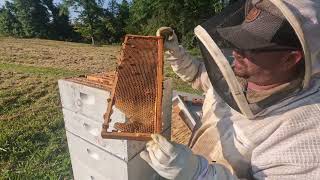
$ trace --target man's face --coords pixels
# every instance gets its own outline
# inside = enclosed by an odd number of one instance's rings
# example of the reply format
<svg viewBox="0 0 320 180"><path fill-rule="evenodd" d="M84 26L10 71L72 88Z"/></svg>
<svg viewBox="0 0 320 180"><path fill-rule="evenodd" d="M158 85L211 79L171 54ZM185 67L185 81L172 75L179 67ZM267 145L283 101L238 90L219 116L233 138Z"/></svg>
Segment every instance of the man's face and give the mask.
<svg viewBox="0 0 320 180"><path fill-rule="evenodd" d="M255 83L259 85L269 85L277 81L277 78L287 75L292 69L292 63L296 64L298 61L288 63L288 60L293 61L289 58L292 51L279 51L269 52L271 51L265 52L252 52L248 51L244 52L240 52L237 50L233 51L234 60L233 65L233 69L236 75L240 77L244 78L251 82Z"/></svg>

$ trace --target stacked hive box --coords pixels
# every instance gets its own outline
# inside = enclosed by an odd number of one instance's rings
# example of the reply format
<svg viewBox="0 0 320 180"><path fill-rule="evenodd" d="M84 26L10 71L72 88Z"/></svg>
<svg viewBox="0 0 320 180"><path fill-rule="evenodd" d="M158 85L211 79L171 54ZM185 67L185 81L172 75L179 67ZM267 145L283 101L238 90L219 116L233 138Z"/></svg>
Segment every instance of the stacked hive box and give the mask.
<svg viewBox="0 0 320 180"><path fill-rule="evenodd" d="M101 139L101 130L104 120L103 116L106 111L108 103L106 99L110 98L112 82L112 74L102 74L79 78L75 78L59 81L59 86L64 118L69 150L71 158L73 171L75 179L84 179L123 180L151 180L157 177L156 173L140 158L139 153L145 148L145 142L110 139ZM171 107L171 91L170 82L166 81L164 84L163 109L163 126L165 136L170 137ZM125 114L114 108L113 119L118 119L120 123L125 121Z"/></svg>

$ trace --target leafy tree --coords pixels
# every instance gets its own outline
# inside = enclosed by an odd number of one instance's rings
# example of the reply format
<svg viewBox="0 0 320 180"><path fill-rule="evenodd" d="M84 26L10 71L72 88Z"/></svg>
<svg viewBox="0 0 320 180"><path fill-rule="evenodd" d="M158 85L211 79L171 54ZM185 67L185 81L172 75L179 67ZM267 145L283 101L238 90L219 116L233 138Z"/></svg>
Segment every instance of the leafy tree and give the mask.
<svg viewBox="0 0 320 180"><path fill-rule="evenodd" d="M119 7L119 3L118 5L117 0L110 0L108 4L108 10L112 15L116 16L117 12L118 14Z"/></svg>
<svg viewBox="0 0 320 180"><path fill-rule="evenodd" d="M222 10L222 2L219 0L173 0L169 1L163 0L134 0L131 8L130 9L130 22L126 28L127 32L143 34L148 35L154 35L157 28L161 26L168 26L173 27L184 45L188 47L193 47L193 29L199 24L203 22L212 16L218 11Z"/></svg>
<svg viewBox="0 0 320 180"><path fill-rule="evenodd" d="M55 5L53 2L53 0L43 0L44 3L47 7L50 13L52 21L49 23L49 38L51 39L64 40L68 39L72 39L73 37L74 31L73 33L73 28L70 23L69 17L69 13L68 9L66 12L62 4Z"/></svg>
<svg viewBox="0 0 320 180"><path fill-rule="evenodd" d="M126 34L125 27L127 27L128 22L130 15L130 5L127 0L123 0L119 6L117 15L116 20L116 27L117 31L116 38L118 41Z"/></svg>
<svg viewBox="0 0 320 180"><path fill-rule="evenodd" d="M62 4L55 5L52 0L11 0L11 2L7 2L3 8L0 8L0 34L5 36L28 37L37 37L62 40L71 39L81 35L81 39L89 41L93 44L97 41L110 43L119 42L126 33L146 35L154 35L156 30L162 26L169 26L174 28L179 38L186 47L194 47L193 41L194 37L193 29L222 9L223 6L237 0L173 0L169 1L165 0L133 0L129 2L128 0L109 0L107 9L103 8L104 0L64 0ZM69 19L69 8L72 7L79 15L72 23Z"/></svg>
<svg viewBox="0 0 320 180"><path fill-rule="evenodd" d="M109 41L112 42L117 42L121 41L121 39L126 33L125 28L126 28L129 17L129 13L130 5L127 0L122 0L122 2L118 4L116 0L111 0L109 3L108 8L106 12L107 18L105 22L106 22L107 29L109 32L111 36Z"/></svg>
<svg viewBox="0 0 320 180"><path fill-rule="evenodd" d="M182 40L184 44L188 47L190 47L194 45L193 43L193 39L194 35L193 31L195 27L205 21L211 17L215 15L215 13L221 10L222 8L222 4L220 0L184 0L182 9L180 15L179 22L177 22L178 26L177 28L179 32L183 34Z"/></svg>
<svg viewBox="0 0 320 180"><path fill-rule="evenodd" d="M129 12L130 14L129 23L126 28L126 32L134 34L148 34L148 31L145 29L148 24L148 19L152 18L153 16L154 8L151 6L154 5L154 1L152 0L134 0L131 7Z"/></svg>
<svg viewBox="0 0 320 180"><path fill-rule="evenodd" d="M13 4L7 1L6 1L4 6L2 7L4 8L0 8L0 35L6 36L10 36L19 37L23 35L21 22L19 22L15 16L14 12L14 8Z"/></svg>
<svg viewBox="0 0 320 180"><path fill-rule="evenodd" d="M21 23L23 32L23 36L28 37L34 37L43 38L47 37L48 33L49 25L48 27L49 21L49 14L46 8L41 0L13 0L13 4L15 8L15 13L16 17L20 23Z"/></svg>
<svg viewBox="0 0 320 180"><path fill-rule="evenodd" d="M73 6L79 14L78 18L76 19L75 26L75 30L81 34L84 38L90 39L93 45L95 44L95 40L98 39L100 40L105 39L104 36L107 33L105 23L105 15L104 10L102 7L103 1L87 0L70 0L64 2L69 6Z"/></svg>

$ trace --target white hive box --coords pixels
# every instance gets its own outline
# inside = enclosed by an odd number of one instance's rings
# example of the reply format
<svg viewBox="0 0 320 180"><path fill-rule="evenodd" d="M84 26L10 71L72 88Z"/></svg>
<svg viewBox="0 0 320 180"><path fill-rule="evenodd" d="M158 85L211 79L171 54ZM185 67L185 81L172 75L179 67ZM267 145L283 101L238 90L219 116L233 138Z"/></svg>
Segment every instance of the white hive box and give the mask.
<svg viewBox="0 0 320 180"><path fill-rule="evenodd" d="M74 176L75 179L94 179L127 180L152 180L157 176L153 169L140 158L139 154L145 147L146 142L110 139L101 139L101 131L104 120L103 116L107 109L108 102L107 101L111 93L108 87L100 87L86 80L85 83L77 81L82 78L76 78L77 80L71 79L67 80L59 80L59 87L64 117L69 150L71 158ZM172 111L171 100L172 96L171 91L171 82L167 80L164 84L163 107L163 125L166 137L170 138L171 112ZM115 109L114 114L120 122L125 120L125 115Z"/></svg>

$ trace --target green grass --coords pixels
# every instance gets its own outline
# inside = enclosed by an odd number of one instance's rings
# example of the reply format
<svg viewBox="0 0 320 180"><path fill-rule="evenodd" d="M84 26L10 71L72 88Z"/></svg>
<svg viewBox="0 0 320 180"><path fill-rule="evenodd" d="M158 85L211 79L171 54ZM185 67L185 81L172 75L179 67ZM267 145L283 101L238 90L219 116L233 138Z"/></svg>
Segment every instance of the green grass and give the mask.
<svg viewBox="0 0 320 180"><path fill-rule="evenodd" d="M70 77L79 75L84 73L83 71L81 74L81 72L66 70L56 68L44 67L38 67L34 66L17 64L9 63L0 63L0 70L7 71L15 72L24 73L35 75L39 75L48 77Z"/></svg>
<svg viewBox="0 0 320 180"><path fill-rule="evenodd" d="M166 78L170 78L172 81L172 86L174 90L186 92L190 93L197 94L201 95L201 92L192 88L188 83L184 82L172 71L171 67L167 64L166 63L164 70L164 74Z"/></svg>
<svg viewBox="0 0 320 180"><path fill-rule="evenodd" d="M57 81L60 77L55 75L60 73L45 70L38 73L32 70L29 73L28 71L20 72L22 68L16 65L18 73L11 69L1 70L0 97L0 127L1 131L0 136L0 179L58 179L62 177L70 179L72 177L71 166L66 140L63 119L59 99ZM68 74L67 70L65 73Z"/></svg>
<svg viewBox="0 0 320 180"><path fill-rule="evenodd" d="M105 52L102 48L106 48L111 54L116 54L117 48L113 51L111 47L93 47L80 44L67 44L63 42L32 40L0 39L7 43L0 43L0 53L3 52L0 56L0 130L0 179L72 179L72 171L65 133L63 117L60 102L57 81L62 78L76 76L107 68L113 69L116 60L113 56L107 54L104 61L102 53L97 57L80 60L76 57L72 56L67 61L64 55L71 51L77 52L78 57L86 56L89 51ZM173 79L173 88L182 91L194 93L201 93L192 89L191 86L181 81L172 71L170 67L166 63L165 72L165 77ZM45 50L53 54L52 63L47 59L37 59L37 57L41 58L48 53L43 50ZM28 51L33 53L35 59L23 59ZM19 56L12 56L16 51L20 52ZM60 45L67 49L61 52ZM24 43L31 41L30 44L24 45ZM16 48L15 44L19 44L19 49ZM106 64L100 64L100 62L106 62ZM13 53L7 50L12 49ZM61 62L56 60L61 58ZM40 43L41 48L38 47ZM60 57L58 53L62 54Z"/></svg>

